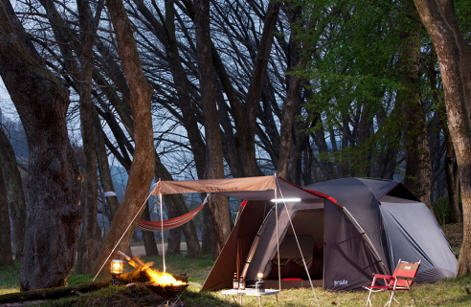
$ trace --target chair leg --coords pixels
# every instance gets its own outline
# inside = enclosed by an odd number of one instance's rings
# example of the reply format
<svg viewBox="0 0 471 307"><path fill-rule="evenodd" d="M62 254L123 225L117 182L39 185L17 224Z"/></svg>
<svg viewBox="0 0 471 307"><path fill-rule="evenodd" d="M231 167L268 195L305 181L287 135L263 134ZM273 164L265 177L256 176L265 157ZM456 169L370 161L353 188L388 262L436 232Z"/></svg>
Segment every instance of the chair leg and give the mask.
<svg viewBox="0 0 471 307"><path fill-rule="evenodd" d="M366 306L372 306L371 297L372 292L370 289L369 292L367 299Z"/></svg>
<svg viewBox="0 0 471 307"><path fill-rule="evenodd" d="M393 290L392 289L390 299L386 302L384 306L386 306L390 307L393 300L395 300L394 297L395 291Z"/></svg>
<svg viewBox="0 0 471 307"><path fill-rule="evenodd" d="M376 277L374 276L371 283L370 288L365 288L369 290L369 293L367 299L366 306L372 306L371 297L371 296L373 292L373 286L375 285Z"/></svg>
<svg viewBox="0 0 471 307"><path fill-rule="evenodd" d="M409 288L409 293L412 299L414 307L416 305L416 301L414 295L413 297L413 293L412 288Z"/></svg>

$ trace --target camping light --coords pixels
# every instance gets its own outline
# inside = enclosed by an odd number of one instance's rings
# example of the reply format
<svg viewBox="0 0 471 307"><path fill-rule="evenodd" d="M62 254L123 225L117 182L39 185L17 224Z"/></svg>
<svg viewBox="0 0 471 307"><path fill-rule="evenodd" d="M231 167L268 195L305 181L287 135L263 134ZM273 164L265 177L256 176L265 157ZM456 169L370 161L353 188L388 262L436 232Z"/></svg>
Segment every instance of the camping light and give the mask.
<svg viewBox="0 0 471 307"><path fill-rule="evenodd" d="M123 272L124 262L123 260L113 259L112 261L111 259L110 272L112 274L112 278L111 282L114 286L115 285L119 284L118 278Z"/></svg>
<svg viewBox="0 0 471 307"><path fill-rule="evenodd" d="M274 199L271 199L271 202L274 203L279 203L283 202L285 203L300 202L301 200L301 198L278 198Z"/></svg>
<svg viewBox="0 0 471 307"><path fill-rule="evenodd" d="M255 288L259 293L263 293L265 292L264 287L264 282L262 278L263 278L263 273L258 273L257 276L258 279L255 284Z"/></svg>

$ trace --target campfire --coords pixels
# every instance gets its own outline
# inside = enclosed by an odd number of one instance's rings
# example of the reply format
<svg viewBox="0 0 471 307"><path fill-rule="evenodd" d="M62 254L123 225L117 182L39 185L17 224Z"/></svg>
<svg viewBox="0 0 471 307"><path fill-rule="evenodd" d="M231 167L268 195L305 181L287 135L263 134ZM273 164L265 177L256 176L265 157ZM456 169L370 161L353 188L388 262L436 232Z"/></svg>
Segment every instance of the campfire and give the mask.
<svg viewBox="0 0 471 307"><path fill-rule="evenodd" d="M122 252L120 250L118 253L122 255L127 260L128 264L135 268L137 272L144 272L146 276L145 281L146 279L145 285L150 289L159 295L166 299L169 299L176 296L181 292L188 286L187 282L181 280L177 280L175 277L168 273L160 272L158 270L151 268L155 263L151 262L143 263L138 256L131 258ZM141 277L138 281L142 281Z"/></svg>
<svg viewBox="0 0 471 307"><path fill-rule="evenodd" d="M176 279L175 277L168 273L159 272L154 270L150 268L146 268L145 271L149 277L152 284L164 286L177 286L188 285L185 282L177 280Z"/></svg>

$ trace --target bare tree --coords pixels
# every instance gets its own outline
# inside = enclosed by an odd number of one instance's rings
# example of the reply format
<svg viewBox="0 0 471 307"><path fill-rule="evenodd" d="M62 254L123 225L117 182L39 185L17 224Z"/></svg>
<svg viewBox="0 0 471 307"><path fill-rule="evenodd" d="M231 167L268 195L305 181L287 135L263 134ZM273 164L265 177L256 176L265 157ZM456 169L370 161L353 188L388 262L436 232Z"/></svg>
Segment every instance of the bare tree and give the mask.
<svg viewBox="0 0 471 307"><path fill-rule="evenodd" d="M0 166L0 243L2 247L0 254L0 265L8 265L13 263L12 251L11 247L10 224L10 215L9 215L7 195L4 178L1 165Z"/></svg>
<svg viewBox="0 0 471 307"><path fill-rule="evenodd" d="M94 67L93 58L93 48L96 36L96 30L104 1L101 1L98 5L95 19L93 17L88 2L83 0L77 0L77 5L79 13L80 35L81 46L78 57L80 65L80 68L76 77L80 99L80 116L81 130L85 159L86 194L85 198L82 230L82 234L80 239L83 243L77 262L77 272L83 273L87 273L91 272L93 263L98 253L101 239L101 234L98 227L97 218L97 201L98 193L97 158L98 134L96 130L95 119L95 110L92 99L92 75Z"/></svg>
<svg viewBox="0 0 471 307"><path fill-rule="evenodd" d="M13 227L14 254L16 259L21 259L23 251L25 230L26 208L21 176L16 162L16 158L12 146L2 128L0 126L0 162L2 166L8 201L10 214Z"/></svg>
<svg viewBox="0 0 471 307"><path fill-rule="evenodd" d="M118 46L118 50L129 87L130 104L133 116L135 149L133 155L133 159L126 188L125 197L114 218L104 242L96 263L98 268L105 262L107 257L129 224L134 225L127 234L119 246L128 252L132 233L137 222L134 218L139 212L147 196L154 173L154 164L148 164L155 159L154 152L152 123L150 111L150 104L152 89L144 76L132 30L127 14L122 1L108 1L107 6L111 17Z"/></svg>
<svg viewBox="0 0 471 307"><path fill-rule="evenodd" d="M73 162L73 157L66 125L66 113L69 102L69 92L60 79L45 68L43 59L39 56L16 16L9 1L1 1L0 6L0 72L24 126L28 142L30 156L29 163L30 176L25 183L29 187L26 226L25 243L20 276L21 289L25 290L37 288L60 286L66 283L75 258L77 233L80 215L79 202L80 187L78 171Z"/></svg>
<svg viewBox="0 0 471 307"><path fill-rule="evenodd" d="M196 42L198 53L198 67L200 75L200 86L205 115L205 132L207 143L207 154L208 160L207 164L208 172L208 178L224 178L223 156L221 135L218 120L218 116L216 106L216 93L213 64L211 50L209 20L209 0L200 0L195 2L196 28ZM210 206L214 230L217 240L218 248L221 250L230 233L230 227L229 204L227 198L220 196L214 196L210 201Z"/></svg>

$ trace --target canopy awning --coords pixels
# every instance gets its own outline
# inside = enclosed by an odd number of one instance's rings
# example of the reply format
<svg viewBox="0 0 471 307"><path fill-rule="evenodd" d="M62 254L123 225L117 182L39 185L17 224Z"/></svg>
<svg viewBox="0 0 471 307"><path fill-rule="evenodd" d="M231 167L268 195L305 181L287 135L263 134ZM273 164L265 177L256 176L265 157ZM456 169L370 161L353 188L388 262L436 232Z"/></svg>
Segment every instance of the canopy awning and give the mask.
<svg viewBox="0 0 471 307"><path fill-rule="evenodd" d="M151 195L158 195L194 193L220 193L235 198L245 200L269 200L275 198L285 198L298 197L304 200L316 199L324 195L318 195L313 191L307 191L277 176L260 176L256 177L233 178L215 179L196 180L178 181L159 181L155 186Z"/></svg>

